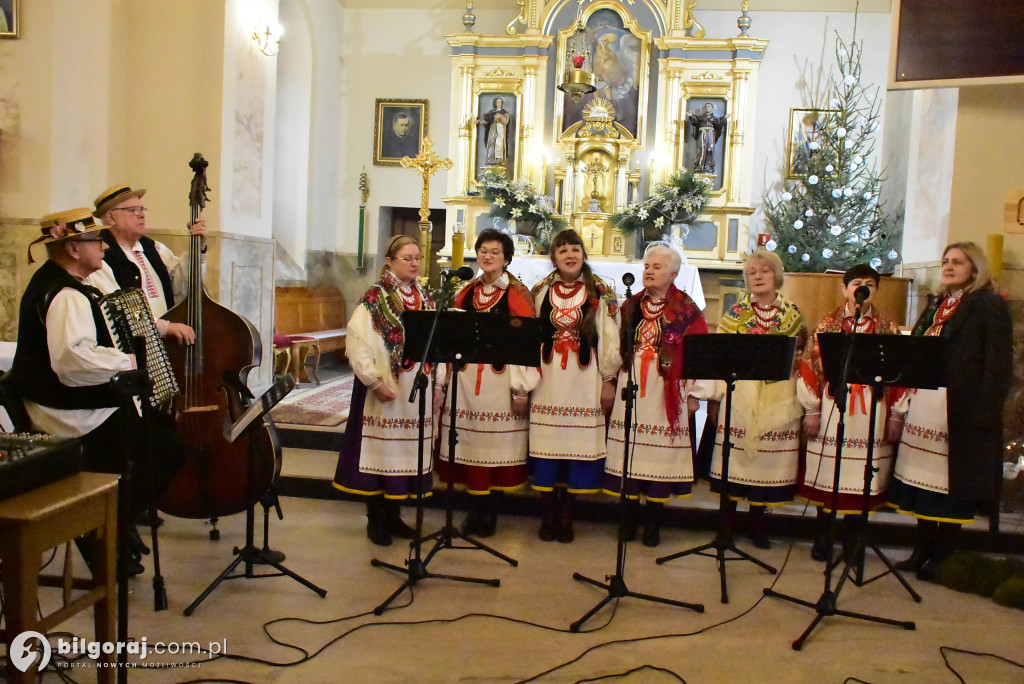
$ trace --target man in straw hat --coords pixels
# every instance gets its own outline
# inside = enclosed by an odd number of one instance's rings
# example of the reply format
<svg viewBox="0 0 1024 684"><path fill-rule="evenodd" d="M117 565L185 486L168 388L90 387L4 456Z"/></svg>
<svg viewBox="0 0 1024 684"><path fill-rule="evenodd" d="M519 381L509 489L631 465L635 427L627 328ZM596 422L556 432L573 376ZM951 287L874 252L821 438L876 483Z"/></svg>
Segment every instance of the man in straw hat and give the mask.
<svg viewBox="0 0 1024 684"><path fill-rule="evenodd" d="M147 428L152 430L152 480L158 489L172 477L182 445L173 431L153 420L148 427L133 409L128 410L108 383L116 373L137 368L134 355L121 352L114 345L99 304L101 293L84 281L101 268L107 246L100 233L102 227L86 207L47 215L40 220L41 236L28 246L30 263L32 246L43 242L49 258L34 273L21 300L17 346L11 372L11 387L21 398L33 429L59 437L80 439L86 469L122 474L121 445L144 443ZM132 515L137 515L157 492L148 492L139 487L131 504ZM136 463L137 482L150 482L149 463ZM143 571L136 557L128 565L133 574Z"/></svg>
<svg viewBox="0 0 1024 684"><path fill-rule="evenodd" d="M100 193L95 200L94 216L102 221L106 229L102 234L110 248L104 257L105 263L102 269L90 278L90 283L105 293L133 287L141 289L149 302L160 334L186 344L195 342L195 333L191 327L182 323L172 323L161 318L186 292L187 278L184 269L188 266L165 245L146 236L146 209L141 200L146 189L133 189L127 185L116 185ZM202 236L202 254L206 254L206 229L204 219L200 218L188 228L192 234Z"/></svg>

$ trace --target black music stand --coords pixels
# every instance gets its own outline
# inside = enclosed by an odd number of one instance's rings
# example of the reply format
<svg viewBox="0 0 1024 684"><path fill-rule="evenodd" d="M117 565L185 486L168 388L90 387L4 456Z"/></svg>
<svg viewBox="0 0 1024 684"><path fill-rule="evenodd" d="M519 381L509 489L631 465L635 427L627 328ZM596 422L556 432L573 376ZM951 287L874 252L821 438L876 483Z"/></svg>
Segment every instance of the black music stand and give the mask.
<svg viewBox="0 0 1024 684"><path fill-rule="evenodd" d="M183 612L185 616L190 616L201 603L225 580L242 578L251 579L287 576L313 591L322 598L326 596L326 591L282 564L283 554L268 548L269 505L267 496L271 489L259 496L254 492L250 492L250 503L246 510L245 546L232 549L235 557L225 569ZM268 429L275 452L280 448L274 423L266 414L296 385L290 375L286 375L280 379L248 408L245 414L234 426L226 424L224 428L225 437L232 441L247 431L264 426ZM263 549L255 546L255 507L258 502L264 505ZM250 444L250 474L256 470L257 440L253 438ZM258 564L270 566L278 571L274 573L255 574L254 566ZM244 571L240 574L232 575L236 568L244 562ZM268 419L266 423L258 419L264 416ZM277 507L279 518L284 518ZM249 490L253 489L250 478Z"/></svg>
<svg viewBox="0 0 1024 684"><path fill-rule="evenodd" d="M720 521L723 527L713 541L657 559L656 563L660 564L688 555L699 555L716 559L720 576L721 602L728 603L726 561L744 560L754 563L774 575L776 568L737 548L732 537L725 528L725 511L731 487L729 480L729 463L732 446L731 435L732 394L738 380L776 381L789 380L792 375L797 338L781 335L736 335L697 335L684 337L684 360L683 377L690 379L717 379L726 381L725 414L722 453L721 491L719 495ZM732 551L736 557L727 557L726 551Z"/></svg>
<svg viewBox="0 0 1024 684"><path fill-rule="evenodd" d="M630 597L663 604L686 608L702 613L704 612L704 604L696 604L635 592L628 588L625 581L626 547L625 521L627 514L627 486L630 480L631 470L631 435L637 430L633 418L633 411L638 387L635 381L633 351L635 331L631 321L632 317L624 305L622 313L624 317L626 350L626 358L631 359L627 366L627 376L626 385L621 389L624 405L623 461L620 483L619 505L620 517L618 528L616 551L616 568L614 574L606 576L606 581L602 582L585 576L578 572L573 574L573 579L605 589L608 594L579 619L570 625L570 631L577 632L584 623L614 599ZM625 303L631 302L630 284L634 281L630 279L626 281Z"/></svg>
<svg viewBox="0 0 1024 684"><path fill-rule="evenodd" d="M837 608L838 595L868 546L887 567L885 572L867 580L852 579L859 586L892 573L918 603L921 598L874 542L868 540L868 499L875 470L873 462L877 405L882 396L884 386L897 385L901 387L935 389L945 385L945 341L939 337L917 337L894 335L820 333L818 337L824 371L831 387L837 388L836 407L844 413L847 382L872 386L868 447L865 465L861 518L856 541L834 590L831 583L832 573L838 562L833 562L829 551L825 569L825 583L823 593L814 603L777 592L769 588L764 589L765 596L773 596L814 609L817 614L805 631L792 644L793 650L800 650L805 640L825 617L836 615L897 626L914 631L915 623L857 613ZM837 432L837 449L833 483L833 500L837 499L841 467L842 433ZM837 506L832 506L827 543L831 548L831 530L835 523Z"/></svg>
<svg viewBox="0 0 1024 684"><path fill-rule="evenodd" d="M500 314L457 311L445 311L439 307L436 311L406 311L402 315L406 336L403 356L406 360L453 364L452 373L448 443L449 476L446 491L445 522L440 531L422 537L423 511L422 495L416 497L415 539L411 543L414 552L403 567L373 558L370 564L404 573L406 578L402 585L373 611L380 616L388 605L406 589L415 585L419 580L433 578L500 586L500 580L464 577L430 572L426 566L441 549L476 549L488 552L515 567L518 562L458 530L453 523L454 481L454 454L457 441L456 419L458 377L458 365L475 363L540 366L540 328L538 319ZM420 493L424 460L424 428L426 404L426 377L421 365L410 403L419 392L419 441L415 490ZM432 540L436 542L426 556L422 557L422 544ZM469 546L453 546L456 539L466 542Z"/></svg>

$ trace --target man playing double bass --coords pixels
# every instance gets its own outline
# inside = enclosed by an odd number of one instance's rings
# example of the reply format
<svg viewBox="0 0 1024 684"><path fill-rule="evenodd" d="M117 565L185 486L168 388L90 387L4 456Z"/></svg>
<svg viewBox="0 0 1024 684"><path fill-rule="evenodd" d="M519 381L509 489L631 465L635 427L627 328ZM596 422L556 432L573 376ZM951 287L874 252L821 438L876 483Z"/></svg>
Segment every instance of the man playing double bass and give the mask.
<svg viewBox="0 0 1024 684"><path fill-rule="evenodd" d="M90 283L105 293L133 287L141 289L145 293L161 336L191 345L195 340L195 332L187 324L170 322L160 318L185 296L187 285L186 260L177 256L165 245L146 236L146 209L141 200L146 189L133 189L127 185L116 185L99 194L95 200L94 216L102 221L105 226L103 237L109 247L105 255L103 268L90 278ZM207 251L205 219L200 218L188 227L192 234L202 236L202 255Z"/></svg>

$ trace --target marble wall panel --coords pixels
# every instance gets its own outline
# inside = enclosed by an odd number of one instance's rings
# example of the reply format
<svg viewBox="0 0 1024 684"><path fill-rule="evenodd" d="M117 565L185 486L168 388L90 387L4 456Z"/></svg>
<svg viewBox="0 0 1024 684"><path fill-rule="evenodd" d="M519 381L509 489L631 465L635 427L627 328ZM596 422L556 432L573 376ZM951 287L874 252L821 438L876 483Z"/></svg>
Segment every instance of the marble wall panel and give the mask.
<svg viewBox="0 0 1024 684"><path fill-rule="evenodd" d="M268 239L228 233L214 233L208 237L208 247L204 284L209 295L216 301L249 320L259 332L261 347L259 366L250 373L249 386L254 388L268 386L272 381L273 290L274 284L274 241ZM188 238L185 234L150 230L153 237L163 242L177 254L187 253Z"/></svg>

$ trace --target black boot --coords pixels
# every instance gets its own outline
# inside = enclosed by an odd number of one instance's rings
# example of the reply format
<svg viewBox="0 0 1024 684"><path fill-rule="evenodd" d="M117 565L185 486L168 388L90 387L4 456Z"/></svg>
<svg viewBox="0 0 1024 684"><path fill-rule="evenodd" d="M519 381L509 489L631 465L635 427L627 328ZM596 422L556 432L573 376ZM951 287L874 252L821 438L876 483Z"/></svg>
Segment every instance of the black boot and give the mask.
<svg viewBox="0 0 1024 684"><path fill-rule="evenodd" d="M485 497L477 496L470 496L468 503L466 516L460 529L461 533L465 535L477 535L481 516L481 499Z"/></svg>
<svg viewBox="0 0 1024 684"><path fill-rule="evenodd" d="M416 535L415 530L406 524L401 517L400 500L388 499L384 498L384 514L385 526L387 533L394 537L405 539L414 539Z"/></svg>
<svg viewBox="0 0 1024 684"><path fill-rule="evenodd" d="M952 555L955 547L955 542L962 525L957 523L939 523L936 538L936 543L932 552L917 573L917 578L926 581L933 581L937 579L941 565Z"/></svg>
<svg viewBox="0 0 1024 684"><path fill-rule="evenodd" d="M483 539L491 536L496 532L497 518L496 506L498 493L493 491L491 494L481 497L479 516L476 534Z"/></svg>
<svg viewBox="0 0 1024 684"><path fill-rule="evenodd" d="M897 570L915 573L919 571L931 555L934 549L938 526L936 521L917 519L917 540L911 556L904 560L893 564Z"/></svg>
<svg viewBox="0 0 1024 684"><path fill-rule="evenodd" d="M825 511L823 507L819 506L817 511L816 526L816 533L814 541L811 548L811 556L814 561L823 562L829 560L831 550L828 538L829 527L831 516Z"/></svg>
<svg viewBox="0 0 1024 684"><path fill-rule="evenodd" d="M385 503L382 495L372 496L367 498L367 536L373 544L380 546L390 546L392 543L392 538L387 529L384 507Z"/></svg>
<svg viewBox="0 0 1024 684"><path fill-rule="evenodd" d="M662 513L665 504L661 502L656 502L648 500L645 505L644 528L642 543L648 547L657 547L660 543L660 528Z"/></svg>
<svg viewBox="0 0 1024 684"><path fill-rule="evenodd" d="M573 518L574 500L575 496L566 489L559 492L558 507L558 524L557 541L561 543L570 543L574 541Z"/></svg>
<svg viewBox="0 0 1024 684"><path fill-rule="evenodd" d="M622 519L620 522L620 538L625 542L631 542L636 539L639 514L639 500L635 499L627 498L622 513Z"/></svg>
<svg viewBox="0 0 1024 684"><path fill-rule="evenodd" d="M765 531L765 519L766 507L762 505L751 505L749 513L749 536L754 546L759 549L771 549L771 543Z"/></svg>
<svg viewBox="0 0 1024 684"><path fill-rule="evenodd" d="M540 492L541 518L541 525L539 529L539 538L543 541L548 542L556 540L558 534L557 515L557 495L556 490Z"/></svg>

